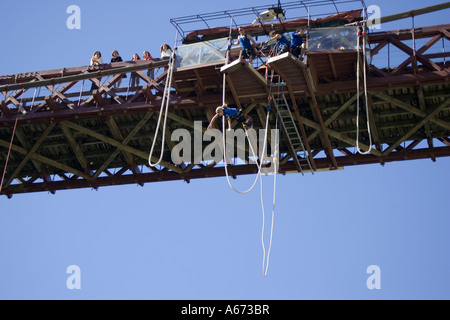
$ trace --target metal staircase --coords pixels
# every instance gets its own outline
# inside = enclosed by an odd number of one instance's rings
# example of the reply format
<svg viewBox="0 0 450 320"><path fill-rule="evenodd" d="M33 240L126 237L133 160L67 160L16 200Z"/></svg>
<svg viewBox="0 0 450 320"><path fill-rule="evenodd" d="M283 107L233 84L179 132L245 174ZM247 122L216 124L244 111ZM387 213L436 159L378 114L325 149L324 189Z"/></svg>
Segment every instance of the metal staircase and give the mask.
<svg viewBox="0 0 450 320"><path fill-rule="evenodd" d="M278 87L277 93L272 93L271 97L273 104L277 111L280 120L283 133L287 140L289 149L297 169L300 173L304 174L305 171L309 171L313 172L313 170L296 123L294 119L288 103L285 96L283 88L286 85L283 80L275 84L270 85L273 87Z"/></svg>

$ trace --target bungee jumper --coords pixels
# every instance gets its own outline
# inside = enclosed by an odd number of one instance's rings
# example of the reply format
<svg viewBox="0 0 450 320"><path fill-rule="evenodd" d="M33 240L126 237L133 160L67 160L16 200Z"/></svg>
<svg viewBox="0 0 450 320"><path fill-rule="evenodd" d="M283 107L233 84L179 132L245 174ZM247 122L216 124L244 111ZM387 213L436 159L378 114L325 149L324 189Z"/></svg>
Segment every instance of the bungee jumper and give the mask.
<svg viewBox="0 0 450 320"><path fill-rule="evenodd" d="M253 128L253 122L250 116L246 115L242 113L242 110L235 108L231 108L226 104L223 105L216 108L216 114L215 114L207 128L207 129L211 129L216 119L219 117L225 116L227 118L228 122L228 129L230 132L231 128L231 119L235 119L238 123L242 124L243 128L247 130Z"/></svg>

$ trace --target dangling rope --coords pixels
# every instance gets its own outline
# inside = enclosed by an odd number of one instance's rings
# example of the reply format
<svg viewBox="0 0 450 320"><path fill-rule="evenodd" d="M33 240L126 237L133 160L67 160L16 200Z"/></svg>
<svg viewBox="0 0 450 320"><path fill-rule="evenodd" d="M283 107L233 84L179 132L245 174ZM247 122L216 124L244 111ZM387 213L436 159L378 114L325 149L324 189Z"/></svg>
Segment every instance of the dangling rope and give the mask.
<svg viewBox="0 0 450 320"><path fill-rule="evenodd" d="M263 253L263 275L266 276L268 271L270 255L272 245L275 208L276 198L276 186L277 164L277 152L275 151L273 159L274 171L274 191L273 196L272 217L269 248L266 261L266 251L264 243L265 225L265 212L263 196L263 184L261 174L262 163L266 154L267 142L268 124L270 111L268 109L266 120L266 125L264 141L263 148L260 158L260 163L256 160L256 156L246 130L246 136L249 142L250 148L255 158L256 163L258 168L258 172L253 184L250 188L244 191L237 190L231 183L228 172L227 167L227 160L225 138L225 124L226 120L224 115L222 118L223 142L224 150L224 154L225 170L228 183L231 188L238 193L245 194L249 192L253 189L259 177L260 180L261 201L262 211L262 230L261 237ZM277 143L274 150L278 149L278 145Z"/></svg>
<svg viewBox="0 0 450 320"><path fill-rule="evenodd" d="M1 193L8 164L10 155L17 126L21 108L22 103L23 99L23 95L25 91L23 91L21 95L21 100L20 100L18 108L18 112L13 129L13 130L7 155L3 172L2 177L0 184L0 193Z"/></svg>
<svg viewBox="0 0 450 320"><path fill-rule="evenodd" d="M126 99L125 99L127 102L128 98L130 89L132 77L130 75L129 83L127 88Z"/></svg>
<svg viewBox="0 0 450 320"><path fill-rule="evenodd" d="M357 37L358 40L357 45L357 106L356 129L356 147L359 154L365 155L370 153L372 149L372 139L370 127L369 114L368 103L367 86L366 65L365 67L366 61L366 48L365 31L363 31L360 34L360 30L358 30ZM360 35L362 36L363 42L363 61L364 65L363 70L363 81L365 98L366 120L367 127L369 138L369 150L364 152L360 150L359 143L359 127L360 105L359 101L360 91L360 40ZM366 26L363 26L364 30Z"/></svg>
<svg viewBox="0 0 450 320"><path fill-rule="evenodd" d="M265 211L263 186L262 177L260 177L260 192L262 212L262 220L261 241L263 252L262 267L263 275L267 276L269 265L270 255L272 246L273 238L274 218L275 214L276 192L276 184L278 161L278 147L279 143L277 139L277 143L275 144L275 148L273 160L274 172L273 170L274 180L273 198L272 209L272 213L271 228L270 235L269 248L266 255L266 251L264 238L265 232ZM266 60L266 69L265 76L267 82L268 80L268 69L267 60L271 55L275 55L276 45L270 51ZM275 70L271 70L271 77L270 82L273 83L274 71ZM270 87L269 92L269 100L268 105L270 102L270 97L272 97L272 87ZM278 133L278 120L276 120L276 127L275 129ZM263 155L265 155L267 151L263 150Z"/></svg>
<svg viewBox="0 0 450 320"><path fill-rule="evenodd" d="M36 87L33 95L32 101L30 105L30 112L33 108L33 107L37 91L37 89Z"/></svg>
<svg viewBox="0 0 450 320"><path fill-rule="evenodd" d="M227 166L228 166L227 161L227 157L225 137L226 133L225 126L226 119L225 114L222 118L223 143L224 157L224 164L227 180L229 185L232 189L238 193L243 194L250 192L254 188L261 173L262 161L258 162L257 156L253 148L252 143L248 135L248 131L244 128L245 133L248 141L249 141L249 145L258 168L258 172L254 181L251 187L244 191L237 190L232 184L229 177ZM226 99L226 75L224 72L223 77L223 84L222 101L222 105L225 105ZM270 114L268 110L266 118L266 126L264 142L263 151L264 152L266 148L267 135L267 131L269 120L269 116ZM233 17L231 17L229 37L231 43L231 36ZM226 62L228 62L229 56L229 50L227 50ZM262 153L264 158L264 153Z"/></svg>
<svg viewBox="0 0 450 320"><path fill-rule="evenodd" d="M79 98L77 106L79 107L80 105L82 95L84 86L84 81L86 80L83 80L82 83L80 91Z"/></svg>
<svg viewBox="0 0 450 320"><path fill-rule="evenodd" d="M152 167L158 166L163 157L164 151L165 139L166 125L168 112L168 108L170 103L170 92L172 81L173 73L175 62L175 50L178 37L178 32L176 32L175 45L172 51L171 56L169 60L169 64L168 73L166 77L166 81L160 110L156 129L148 159L148 164ZM156 142L163 113L164 113L164 117L162 133L161 151L159 159L156 163L152 163L151 160L153 152Z"/></svg>
<svg viewBox="0 0 450 320"><path fill-rule="evenodd" d="M445 60L446 56L445 46L444 37L442 37L443 54L443 56L444 68L446 65L446 58Z"/></svg>
<svg viewBox="0 0 450 320"><path fill-rule="evenodd" d="M258 164L257 157L253 148L252 143L248 135L247 129L244 129L248 142L249 140L249 145L258 168L258 172L254 181L251 187L244 191L237 190L232 184L229 177L227 166L228 166L227 161L227 156L225 138L225 124L226 120L225 116L222 116L223 143L224 155L224 164L227 180L229 185L232 189L238 193L243 194L250 192L254 188L261 173L262 164L261 156ZM269 110L266 117L266 127L264 140L262 157L264 157L267 143L267 138L269 115Z"/></svg>
<svg viewBox="0 0 450 320"><path fill-rule="evenodd" d="M249 145L257 166L258 170L256 177L251 187L244 191L237 190L232 184L229 177L227 166L227 156L225 136L226 128L225 129L226 118L224 114L222 117L222 121L223 143L225 171L228 183L231 188L238 193L243 194L250 192L255 186L259 177L260 180L261 201L263 218L262 224L262 232L261 237L263 252L263 273L265 277L268 271L270 255L272 244L273 236L274 216L275 210L277 165L278 161L277 157L278 143L275 146L275 150L273 159L274 171L274 191L273 195L272 218L270 238L270 242L266 261L266 251L264 243L265 223L265 212L263 196L263 183L261 175L261 169L266 155L268 130L270 111L270 97L267 109L265 130L263 148L258 160L254 150L246 128L244 128ZM226 75L224 72L223 79L223 88L222 105L225 105L226 99ZM227 54L226 63L228 63L229 51L228 49ZM231 21L230 30L230 35L229 39L231 40L231 29L232 23ZM266 71L266 81L268 74L266 69ZM277 123L277 129L278 127L278 121Z"/></svg>
<svg viewBox="0 0 450 320"><path fill-rule="evenodd" d="M272 216L270 237L269 248L267 254L267 261L266 258L266 253L264 237L265 231L265 209L263 197L263 189L262 176L260 182L261 204L262 208L262 229L261 238L263 253L263 260L262 264L263 270L263 276L267 276L269 264L270 254L272 245L273 237L274 217L275 213L276 193L276 184L278 161L278 141L276 142L273 160L274 172L273 170L274 180L273 198L272 211ZM278 133L278 121L276 121L277 125L276 126L276 130Z"/></svg>
<svg viewBox="0 0 450 320"><path fill-rule="evenodd" d="M412 34L413 48L413 54L415 60L416 58L416 49L415 32L415 28L414 13L412 16L412 32L411 30Z"/></svg>
<svg viewBox="0 0 450 320"><path fill-rule="evenodd" d="M278 167L278 153L280 133L278 128L278 119L276 121L276 127L275 129L278 134L277 141L275 145L274 157L273 158L274 172L273 170L274 180L273 198L272 209L272 215L270 237L269 248L267 252L267 261L266 258L266 253L264 237L265 231L265 209L263 197L263 191L262 176L260 182L262 214L262 223L261 240L263 252L263 260L262 264L263 270L263 275L267 276L271 251L273 238L274 218L275 214L276 194L276 187ZM274 73L272 69L271 82L273 82ZM280 86L278 86L278 95L280 95ZM273 96L271 95L272 88L270 88L269 97ZM279 121L282 122L280 117ZM276 117L278 118L278 113ZM281 129L281 123L280 124Z"/></svg>

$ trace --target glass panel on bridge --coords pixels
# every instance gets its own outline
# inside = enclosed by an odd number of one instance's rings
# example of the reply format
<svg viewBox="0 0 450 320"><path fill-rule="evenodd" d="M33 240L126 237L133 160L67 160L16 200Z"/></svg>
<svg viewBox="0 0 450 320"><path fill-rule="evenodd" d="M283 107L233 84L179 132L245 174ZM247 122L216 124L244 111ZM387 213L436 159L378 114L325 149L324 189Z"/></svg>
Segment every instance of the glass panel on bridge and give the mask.
<svg viewBox="0 0 450 320"><path fill-rule="evenodd" d="M225 63L226 52L228 45L228 38L223 38L210 41L206 41L187 45L179 46L176 51L176 67L179 68L195 66L203 64L212 63Z"/></svg>
<svg viewBox="0 0 450 320"><path fill-rule="evenodd" d="M340 27L311 29L309 33L309 38L307 42L307 51L328 50L357 50L357 34L358 26L342 26Z"/></svg>

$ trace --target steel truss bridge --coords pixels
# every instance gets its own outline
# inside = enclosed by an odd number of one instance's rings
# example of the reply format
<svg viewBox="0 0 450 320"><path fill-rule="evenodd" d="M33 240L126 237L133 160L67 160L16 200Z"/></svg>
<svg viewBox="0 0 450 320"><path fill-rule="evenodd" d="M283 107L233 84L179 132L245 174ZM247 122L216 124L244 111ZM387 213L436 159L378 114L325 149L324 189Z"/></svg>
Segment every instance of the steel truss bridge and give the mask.
<svg viewBox="0 0 450 320"><path fill-rule="evenodd" d="M365 117L362 84L358 94L356 83L357 50L351 49L308 50L302 62L288 53L270 58L261 57L255 66L238 58L238 52L232 49L230 63L224 66L224 60L174 68L163 159L157 168L147 165L162 100L168 60L159 60L115 63L98 66L86 66L0 76L0 91L4 97L0 102L0 168L3 172L8 161L1 193L11 198L12 194L80 188L96 188L113 185L136 184L143 185L149 182L180 180L188 182L192 179L225 176L224 165L206 161L176 164L171 161L171 151L175 144L170 137L175 129L184 128L194 133L195 122L200 121L204 132L215 112L215 108L222 104L223 76L225 72L227 103L238 107L253 118L255 129L264 128L266 111L270 96L281 88L304 146L303 154L294 147L287 128L283 128L280 141L279 173L333 170L349 166L428 158L434 161L439 157L450 156L450 93L448 52L429 49L450 41L450 24L370 33L365 37L371 49L368 60L360 59L360 70L366 69L369 118ZM372 151L366 155L356 152L356 99L361 101L359 145L363 151L370 148L366 119L370 124ZM229 166L228 172L233 176L257 173L257 165L244 163ZM402 60L387 67L376 63L378 57L388 61L395 50L402 53ZM141 85L134 87L126 86L131 72L137 73ZM157 161L161 147L161 131L158 136L152 162ZM277 114L273 111L268 128L275 128ZM147 70L155 70L154 78L148 75ZM98 89L89 90L91 83L97 84ZM116 86L122 79L124 84Z"/></svg>

